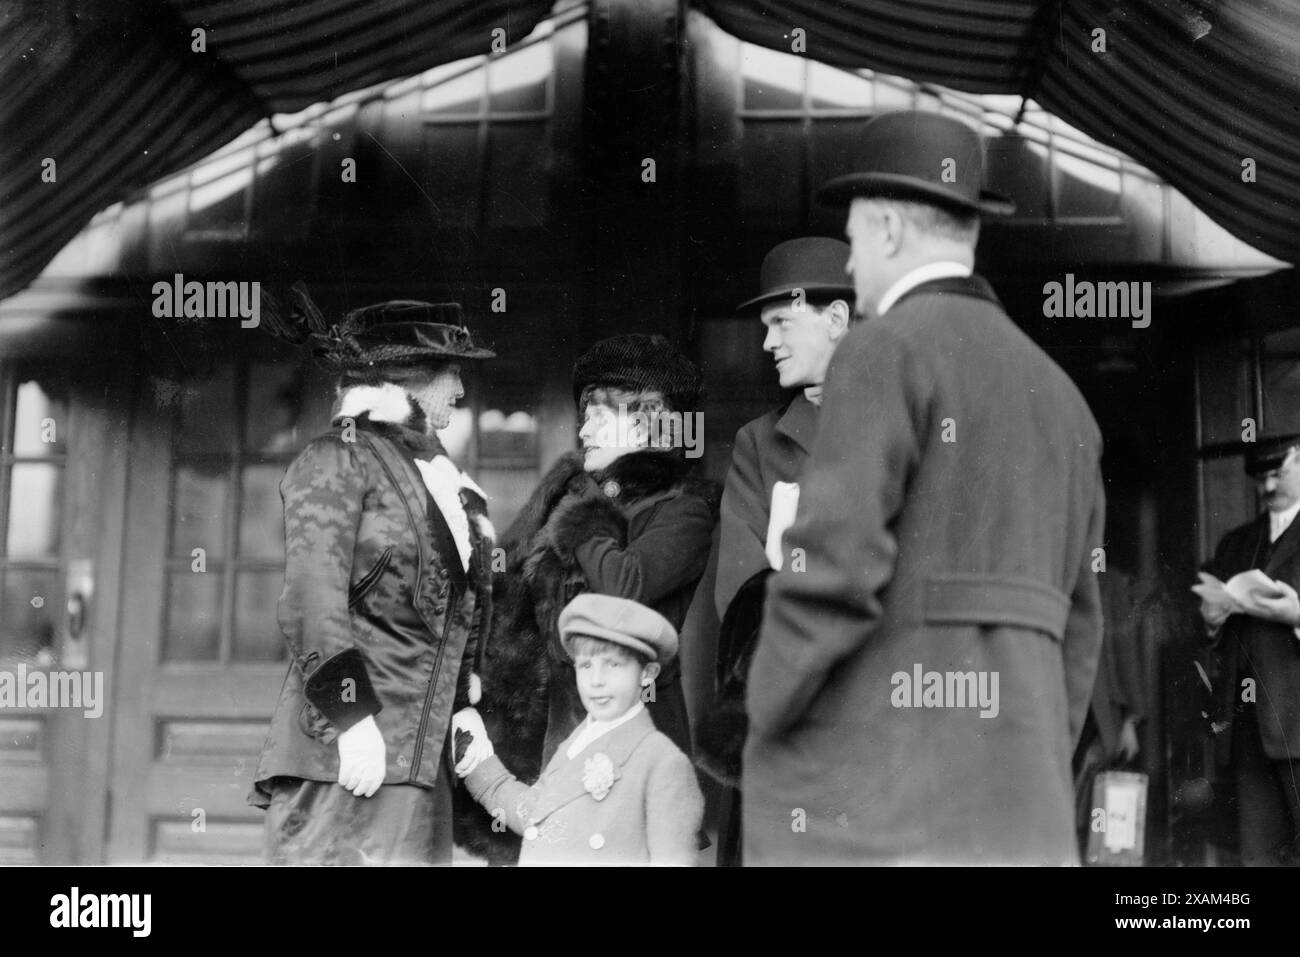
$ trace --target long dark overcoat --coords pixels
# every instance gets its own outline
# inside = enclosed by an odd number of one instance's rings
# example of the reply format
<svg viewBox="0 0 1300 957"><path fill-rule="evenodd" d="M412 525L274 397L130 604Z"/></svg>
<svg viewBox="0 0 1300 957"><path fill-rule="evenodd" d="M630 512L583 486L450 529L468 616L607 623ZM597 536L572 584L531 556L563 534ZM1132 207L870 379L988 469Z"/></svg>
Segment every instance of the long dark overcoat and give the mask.
<svg viewBox="0 0 1300 957"><path fill-rule="evenodd" d="M1093 549L1103 547L1104 497L1099 466L1101 436L1088 407L1069 377L1009 320L987 283L975 277L928 282L912 290L883 316L854 325L832 359L812 455L802 477L798 519L785 538L792 559L770 580L762 630L749 675L747 708L752 726L744 754L745 864L781 863L1014 862L1058 864L1076 862L1070 761L1092 690L1102 631ZM975 707L980 680L993 708ZM941 695L929 673L943 676Z"/></svg>

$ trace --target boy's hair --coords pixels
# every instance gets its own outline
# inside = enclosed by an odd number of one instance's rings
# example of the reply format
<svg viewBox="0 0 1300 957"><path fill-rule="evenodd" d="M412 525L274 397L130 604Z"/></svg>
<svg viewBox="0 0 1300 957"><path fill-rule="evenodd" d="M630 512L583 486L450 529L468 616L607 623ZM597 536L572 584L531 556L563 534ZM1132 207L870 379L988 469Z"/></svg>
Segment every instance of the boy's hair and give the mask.
<svg viewBox="0 0 1300 957"><path fill-rule="evenodd" d="M642 667L651 663L653 659L633 648L603 638L582 634L574 634L569 640L569 648L570 654L575 663L580 655L586 655L591 656L610 651L614 651L634 660Z"/></svg>

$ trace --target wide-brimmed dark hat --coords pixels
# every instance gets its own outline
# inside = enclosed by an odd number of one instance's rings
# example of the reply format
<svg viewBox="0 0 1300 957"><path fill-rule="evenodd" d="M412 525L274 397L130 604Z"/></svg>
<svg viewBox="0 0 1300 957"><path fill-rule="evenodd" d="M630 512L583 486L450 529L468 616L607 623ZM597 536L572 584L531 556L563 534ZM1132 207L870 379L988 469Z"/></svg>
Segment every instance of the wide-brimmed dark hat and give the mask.
<svg viewBox="0 0 1300 957"><path fill-rule="evenodd" d="M786 241L773 248L765 257L760 269L759 294L738 306L737 311L747 310L780 300L790 302L795 289L802 289L806 300L814 303L831 301L841 298L852 301L855 289L844 270L851 250L848 244L840 240L824 237L806 237Z"/></svg>
<svg viewBox="0 0 1300 957"><path fill-rule="evenodd" d="M1259 437L1256 442L1245 443L1245 470L1250 476L1259 477L1281 466L1291 448L1300 444L1300 433L1288 433Z"/></svg>
<svg viewBox="0 0 1300 957"><path fill-rule="evenodd" d="M495 357L494 352L475 343L469 330L464 326L461 306L457 303L432 303L404 300L394 300L359 308L348 313L325 333L309 336L314 350L324 364L339 370L356 370L398 365L417 365L431 359L454 360L477 360Z"/></svg>
<svg viewBox="0 0 1300 957"><path fill-rule="evenodd" d="M699 369L664 336L655 334L627 334L598 341L576 361L573 374L573 391L575 404L579 402L583 391L589 386L600 386L641 391L655 390L665 396L674 411L693 411L700 398L702 379Z"/></svg>
<svg viewBox="0 0 1300 957"><path fill-rule="evenodd" d="M835 177L820 188L817 199L829 205L846 205L855 197L883 197L924 201L946 208L998 215L1014 213L1013 201L983 188L983 149L978 133L958 120L931 112L906 111L881 115L867 124L857 148L857 172Z"/></svg>

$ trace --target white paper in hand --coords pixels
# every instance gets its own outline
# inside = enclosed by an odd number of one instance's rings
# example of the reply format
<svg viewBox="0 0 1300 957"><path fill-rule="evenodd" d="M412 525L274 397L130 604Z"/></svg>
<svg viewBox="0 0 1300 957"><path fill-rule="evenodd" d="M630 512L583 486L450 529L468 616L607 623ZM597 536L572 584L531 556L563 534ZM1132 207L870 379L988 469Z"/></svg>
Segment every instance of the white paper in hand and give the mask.
<svg viewBox="0 0 1300 957"><path fill-rule="evenodd" d="M1280 586L1258 569L1252 569L1233 576L1224 586L1225 591L1247 610L1258 606L1258 599L1274 599L1282 597L1284 593Z"/></svg>
<svg viewBox="0 0 1300 957"><path fill-rule="evenodd" d="M799 488L798 483L776 482L773 487L765 549L766 556L772 568L779 571L783 565L783 535L794 522L799 498Z"/></svg>

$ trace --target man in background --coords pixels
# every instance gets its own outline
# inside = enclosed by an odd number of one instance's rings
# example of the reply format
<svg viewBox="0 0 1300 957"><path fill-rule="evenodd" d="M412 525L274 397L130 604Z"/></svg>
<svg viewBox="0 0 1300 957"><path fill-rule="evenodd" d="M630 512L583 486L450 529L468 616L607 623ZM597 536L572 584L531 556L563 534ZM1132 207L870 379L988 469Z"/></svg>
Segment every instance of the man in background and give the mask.
<svg viewBox="0 0 1300 957"><path fill-rule="evenodd" d="M1293 519L1300 510L1300 434L1262 438L1247 447L1246 470L1257 481L1264 512L1254 520L1225 534L1205 570L1222 582L1251 569L1260 570L1276 587L1251 595L1248 608L1224 596L1221 589L1195 588L1203 598L1200 609L1221 664L1217 703L1218 719L1231 724L1218 739L1217 756L1221 764L1230 767L1236 790L1242 863L1251 866L1300 863L1300 600L1295 589L1300 585L1300 531Z"/></svg>

